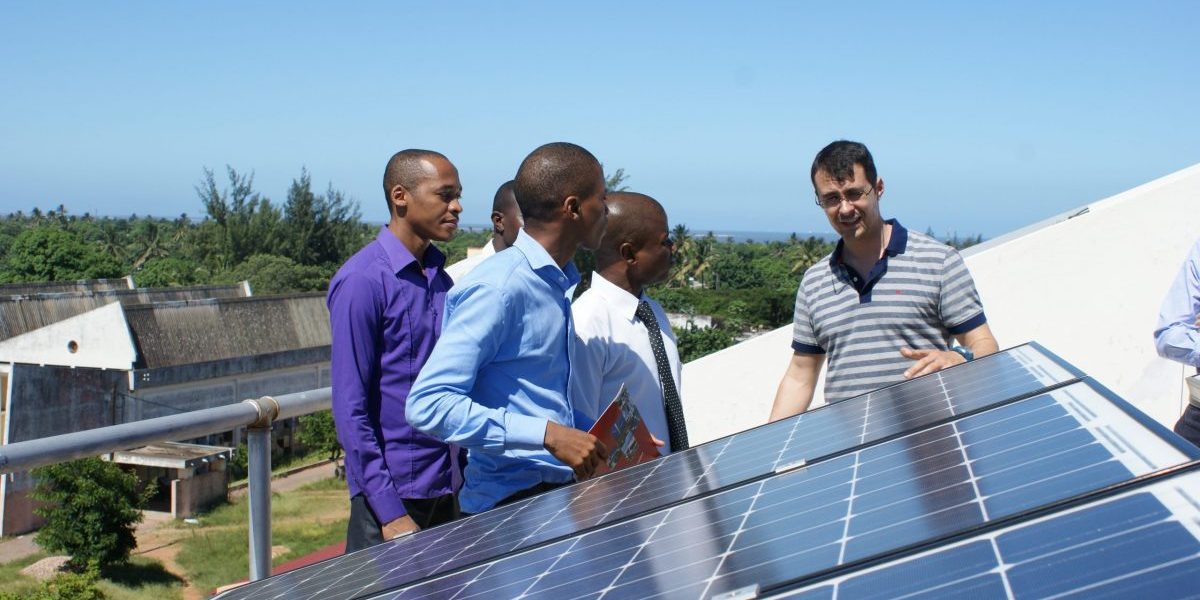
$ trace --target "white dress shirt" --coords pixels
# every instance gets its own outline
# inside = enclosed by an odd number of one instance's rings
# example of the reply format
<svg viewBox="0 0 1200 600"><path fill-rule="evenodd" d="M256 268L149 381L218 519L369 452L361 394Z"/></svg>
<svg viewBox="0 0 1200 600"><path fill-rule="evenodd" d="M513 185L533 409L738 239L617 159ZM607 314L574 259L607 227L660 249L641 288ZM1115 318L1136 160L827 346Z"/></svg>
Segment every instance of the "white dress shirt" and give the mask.
<svg viewBox="0 0 1200 600"><path fill-rule="evenodd" d="M596 421L624 384L650 433L666 444L659 450L666 455L671 449L661 383L646 327L635 315L640 300L648 301L656 317L676 387L682 400L681 367L676 340L664 311L658 303L643 294L640 299L606 280L598 273L592 273L591 287L573 303L572 310L576 336L576 350L572 362L573 404L576 414L576 427L587 430Z"/></svg>
<svg viewBox="0 0 1200 600"><path fill-rule="evenodd" d="M492 242L492 238L489 238L482 249L477 253L453 264L444 269L451 277L456 284L471 271L489 257L496 253L494 246Z"/></svg>

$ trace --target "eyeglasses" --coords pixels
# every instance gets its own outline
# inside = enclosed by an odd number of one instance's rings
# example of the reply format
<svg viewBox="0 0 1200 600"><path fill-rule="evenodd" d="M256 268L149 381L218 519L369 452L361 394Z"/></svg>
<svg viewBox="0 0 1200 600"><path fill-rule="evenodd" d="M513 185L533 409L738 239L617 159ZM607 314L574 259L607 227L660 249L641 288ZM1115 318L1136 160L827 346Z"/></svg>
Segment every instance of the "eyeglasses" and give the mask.
<svg viewBox="0 0 1200 600"><path fill-rule="evenodd" d="M821 197L816 198L816 204L827 210L839 207L845 201L853 204L869 194L874 190L875 186L873 185L865 189L850 188L840 192L831 192Z"/></svg>

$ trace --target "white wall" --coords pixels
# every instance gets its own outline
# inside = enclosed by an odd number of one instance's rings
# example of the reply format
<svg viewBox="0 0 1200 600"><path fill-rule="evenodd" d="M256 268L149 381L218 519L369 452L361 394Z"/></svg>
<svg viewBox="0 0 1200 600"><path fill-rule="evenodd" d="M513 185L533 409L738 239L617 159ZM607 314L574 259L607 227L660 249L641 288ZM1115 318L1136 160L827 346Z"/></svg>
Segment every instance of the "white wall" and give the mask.
<svg viewBox="0 0 1200 600"><path fill-rule="evenodd" d="M131 368L137 356L121 304L115 300L110 304L0 342L0 362L127 370Z"/></svg>
<svg viewBox="0 0 1200 600"><path fill-rule="evenodd" d="M1084 207L1088 212L1068 219L1064 216L994 240L964 252L966 263L974 276L992 329L1003 349L1035 339L1169 427L1183 410L1183 366L1156 357L1151 336L1161 301L1193 241L1200 236L1200 164ZM791 356L791 325L684 365L682 374L684 406L691 441L697 444L765 423L777 385ZM821 403L820 382L814 407Z"/></svg>
<svg viewBox="0 0 1200 600"><path fill-rule="evenodd" d="M1200 164L1088 206L1088 212L1009 239L998 239L966 253L966 263L974 275L992 327L1002 348L1035 339L1167 426L1173 425L1183 407L1183 366L1157 357L1152 336L1161 301L1195 239L1200 236Z"/></svg>

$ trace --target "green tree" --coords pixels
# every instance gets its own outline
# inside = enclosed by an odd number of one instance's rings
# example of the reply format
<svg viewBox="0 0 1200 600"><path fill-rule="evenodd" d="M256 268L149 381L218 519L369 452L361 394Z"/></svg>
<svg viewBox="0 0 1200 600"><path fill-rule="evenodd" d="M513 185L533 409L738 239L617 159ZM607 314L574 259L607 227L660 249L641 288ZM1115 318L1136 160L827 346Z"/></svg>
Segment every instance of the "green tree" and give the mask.
<svg viewBox="0 0 1200 600"><path fill-rule="evenodd" d="M216 278L218 283L233 283L245 280L250 282L252 291L256 295L318 291L326 289L329 281L336 269L336 265L321 266L299 265L287 257L269 254L256 254Z"/></svg>
<svg viewBox="0 0 1200 600"><path fill-rule="evenodd" d="M135 546L134 528L143 518L141 510L153 493L151 485L139 491L137 477L114 464L94 457L75 461L34 469L36 484L32 497L45 504L34 512L46 519L46 524L37 532L35 539L39 546L51 552L64 552L70 555L70 564L78 570L90 564L101 567L126 562Z"/></svg>
<svg viewBox="0 0 1200 600"><path fill-rule="evenodd" d="M734 333L720 327L675 329L681 362L688 362L730 346L734 340Z"/></svg>
<svg viewBox="0 0 1200 600"><path fill-rule="evenodd" d="M0 270L0 282L53 281L121 277L125 269L116 259L83 240L80 236L54 225L47 225L24 229L9 245Z"/></svg>
<svg viewBox="0 0 1200 600"><path fill-rule="evenodd" d="M629 187L623 184L630 178L626 175L624 168L619 168L610 175L605 175L605 187L607 192L613 192L628 191ZM603 172L603 165L601 165L602 170Z"/></svg>
<svg viewBox="0 0 1200 600"><path fill-rule="evenodd" d="M299 264L306 265L339 264L366 243L369 230L361 222L357 203L347 199L343 193L333 188L331 184L324 195L317 195L312 191L311 178L306 169L302 169L300 177L292 181L283 213L283 254Z"/></svg>
<svg viewBox="0 0 1200 600"><path fill-rule="evenodd" d="M325 410L299 417L299 426L298 439L307 448L324 451L332 462L341 456L342 448L338 441L331 411Z"/></svg>
<svg viewBox="0 0 1200 600"><path fill-rule="evenodd" d="M228 186L222 190L218 188L212 171L205 168L203 181L194 188L204 205L208 219L202 226L201 231L206 242L206 254L219 268L229 268L256 254L265 254L277 251L281 243L283 229L279 226L282 219L281 212L253 189L253 175L241 175L231 167L227 167Z"/></svg>
<svg viewBox="0 0 1200 600"><path fill-rule="evenodd" d="M150 259L142 265L141 269L134 273L134 280L139 287L151 287L156 288L198 285L208 280L208 271L190 259L173 257Z"/></svg>

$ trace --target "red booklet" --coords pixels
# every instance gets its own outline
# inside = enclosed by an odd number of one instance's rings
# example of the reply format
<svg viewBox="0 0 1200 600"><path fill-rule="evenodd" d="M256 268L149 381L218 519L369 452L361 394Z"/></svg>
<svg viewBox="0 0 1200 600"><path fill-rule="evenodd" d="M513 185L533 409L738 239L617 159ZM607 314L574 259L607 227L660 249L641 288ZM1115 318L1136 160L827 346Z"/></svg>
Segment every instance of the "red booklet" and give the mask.
<svg viewBox="0 0 1200 600"><path fill-rule="evenodd" d="M608 460L596 470L595 475L599 475L654 459L660 456L659 452L636 407L630 399L626 389L623 384L616 397L599 418L589 432L600 440L608 450Z"/></svg>

